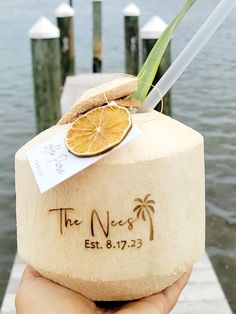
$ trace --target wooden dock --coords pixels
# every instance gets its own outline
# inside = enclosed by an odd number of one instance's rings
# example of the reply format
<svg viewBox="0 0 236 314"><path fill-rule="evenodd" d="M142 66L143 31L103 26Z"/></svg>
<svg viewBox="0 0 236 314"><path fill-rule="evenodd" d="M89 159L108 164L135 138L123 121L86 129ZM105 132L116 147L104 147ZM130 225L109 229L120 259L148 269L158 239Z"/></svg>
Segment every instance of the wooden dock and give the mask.
<svg viewBox="0 0 236 314"><path fill-rule="evenodd" d="M232 313L222 289L207 254L205 254L199 262L194 267L192 275L188 284L180 298L179 302L171 314L232 314ZM62 114L73 104L86 89L98 85L98 83L102 83L109 79L110 74L83 74L67 78L61 101ZM15 259L1 309L0 314L14 314L16 313L14 304L16 291L19 285L22 274L26 264L16 255Z"/></svg>
<svg viewBox="0 0 236 314"><path fill-rule="evenodd" d="M219 282L208 257L206 253L199 262L195 266L189 282L182 295L177 305L171 313L172 314L233 314L232 313L226 299ZM15 314L15 294L20 282L23 271L25 267L25 263L16 254L16 257L12 269L6 292L4 297L0 314Z"/></svg>

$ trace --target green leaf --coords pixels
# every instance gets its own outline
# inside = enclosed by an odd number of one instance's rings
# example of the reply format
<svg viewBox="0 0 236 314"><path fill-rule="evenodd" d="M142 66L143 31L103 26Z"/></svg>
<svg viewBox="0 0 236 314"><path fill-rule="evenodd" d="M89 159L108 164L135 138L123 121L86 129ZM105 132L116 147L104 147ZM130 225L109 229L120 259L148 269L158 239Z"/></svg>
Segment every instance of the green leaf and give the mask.
<svg viewBox="0 0 236 314"><path fill-rule="evenodd" d="M152 85L153 81L155 77L163 56L169 43L176 28L183 18L187 12L191 7L197 0L187 0L178 14L172 22L161 35L150 53L138 75L138 77L140 80L138 84L138 90L129 98L135 98L143 102L145 99Z"/></svg>

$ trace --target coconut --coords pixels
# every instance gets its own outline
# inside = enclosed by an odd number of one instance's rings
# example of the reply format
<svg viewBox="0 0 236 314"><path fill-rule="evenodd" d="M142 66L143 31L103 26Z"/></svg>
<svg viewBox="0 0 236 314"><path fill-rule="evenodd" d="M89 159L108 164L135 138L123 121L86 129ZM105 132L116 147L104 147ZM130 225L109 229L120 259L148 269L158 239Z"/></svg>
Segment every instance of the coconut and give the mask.
<svg viewBox="0 0 236 314"><path fill-rule="evenodd" d="M147 296L158 292L170 285L175 281L197 261L204 251L205 235L205 194L203 137L199 133L177 121L160 113L152 111L147 113L140 113L132 116L133 124L141 130L141 134L128 144L112 152L104 158L50 190L41 194L35 180L26 155L28 151L64 130L67 125L57 125L39 134L17 152L15 161L16 177L17 239L19 255L42 275L91 299L99 301L130 300Z"/></svg>

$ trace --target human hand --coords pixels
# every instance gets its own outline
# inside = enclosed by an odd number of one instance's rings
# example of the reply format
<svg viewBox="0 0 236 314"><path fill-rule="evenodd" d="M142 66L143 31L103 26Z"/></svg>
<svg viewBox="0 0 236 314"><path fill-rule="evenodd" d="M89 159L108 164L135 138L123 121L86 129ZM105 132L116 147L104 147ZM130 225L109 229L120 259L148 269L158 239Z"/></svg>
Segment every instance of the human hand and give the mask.
<svg viewBox="0 0 236 314"><path fill-rule="evenodd" d="M161 292L149 297L127 303L127 302L115 308L106 309L98 307L94 302L75 292L50 281L42 276L30 267L28 266L25 270L22 279L21 284L16 296L16 308L17 314L98 314L166 314L170 312L175 305L183 289L187 283L191 273L192 272L184 273L182 277L172 285Z"/></svg>

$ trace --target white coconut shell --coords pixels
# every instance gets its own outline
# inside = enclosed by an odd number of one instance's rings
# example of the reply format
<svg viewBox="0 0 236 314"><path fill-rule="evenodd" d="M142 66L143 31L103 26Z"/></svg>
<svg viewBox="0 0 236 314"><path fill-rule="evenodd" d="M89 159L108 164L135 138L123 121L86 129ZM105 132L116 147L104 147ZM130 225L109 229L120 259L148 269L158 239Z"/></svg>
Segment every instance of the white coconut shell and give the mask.
<svg viewBox="0 0 236 314"><path fill-rule="evenodd" d="M40 134L20 149L16 155L17 232L18 250L21 257L44 276L60 284L78 292L93 300L128 300L140 298L158 292L175 281L198 260L204 250L205 236L205 193L203 137L195 131L177 121L156 112L133 115L134 124L140 128L141 135L128 144L44 194L40 193L26 156L27 151L62 131L66 126L55 126ZM146 211L144 221L141 213L139 219L133 209L138 205L142 205L136 198L144 199L150 193L149 200L156 201L149 204L155 208L155 214L149 210L153 223L153 239L151 239L151 225ZM82 223L77 226L60 225L60 208L72 208L67 213L69 218ZM91 213L96 210L105 231L108 212L110 221L108 237L106 237L96 216L94 220L94 238L91 229ZM120 226L110 226L121 220L125 222L129 218L134 219L133 228L129 229L127 224ZM112 240L112 248L106 248L107 240ZM92 248L92 242L97 242L99 248ZM49 212L49 209L58 209L54 212ZM127 241L124 249L121 247L126 243L121 241ZM65 212L61 211L63 220Z"/></svg>

